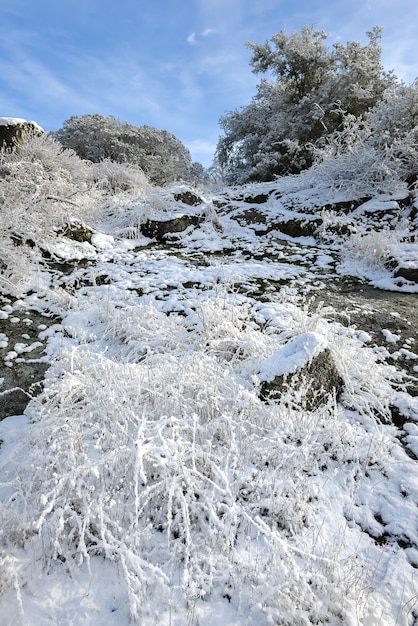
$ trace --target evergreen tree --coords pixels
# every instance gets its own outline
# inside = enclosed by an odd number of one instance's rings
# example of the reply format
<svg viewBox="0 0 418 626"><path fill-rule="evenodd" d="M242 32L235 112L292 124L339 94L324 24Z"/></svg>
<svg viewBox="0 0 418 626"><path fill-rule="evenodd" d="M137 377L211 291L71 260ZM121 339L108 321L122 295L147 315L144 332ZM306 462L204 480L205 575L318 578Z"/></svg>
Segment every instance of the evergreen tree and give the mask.
<svg viewBox="0 0 418 626"><path fill-rule="evenodd" d="M107 159L120 163L127 163L138 165L152 182L161 185L177 180L190 180L193 176L193 166L189 150L172 134L165 130L160 130L147 126L138 127L119 120L112 116L104 117L98 114L88 114L80 117L76 116L71 117L63 123L63 127L56 132L55 136L64 146L73 150L82 158L96 163Z"/></svg>
<svg viewBox="0 0 418 626"><path fill-rule="evenodd" d="M392 73L385 72L380 60L381 54L380 42L382 29L377 27L367 34L369 42L364 46L357 42L348 42L345 46L337 43L330 49L326 46L327 33L305 26L301 31L288 35L282 30L264 44L247 43L253 54L251 62L254 73L265 75L258 86L257 93L249 105L225 115L220 120L224 133L217 145L217 158L228 182L271 180L274 176L295 173L312 166L315 150L323 145L327 136L338 129L347 113L359 119L381 99L385 90L397 83Z"/></svg>

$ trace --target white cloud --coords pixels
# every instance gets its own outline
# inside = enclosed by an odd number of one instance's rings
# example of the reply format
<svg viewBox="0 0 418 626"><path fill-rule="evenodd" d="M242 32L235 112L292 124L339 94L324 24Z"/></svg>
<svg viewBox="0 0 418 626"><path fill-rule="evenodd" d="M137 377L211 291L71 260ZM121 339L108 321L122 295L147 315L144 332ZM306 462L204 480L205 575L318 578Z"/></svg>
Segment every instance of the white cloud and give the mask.
<svg viewBox="0 0 418 626"><path fill-rule="evenodd" d="M190 45L194 45L197 43L196 34L197 33L193 32L187 37L187 41Z"/></svg>

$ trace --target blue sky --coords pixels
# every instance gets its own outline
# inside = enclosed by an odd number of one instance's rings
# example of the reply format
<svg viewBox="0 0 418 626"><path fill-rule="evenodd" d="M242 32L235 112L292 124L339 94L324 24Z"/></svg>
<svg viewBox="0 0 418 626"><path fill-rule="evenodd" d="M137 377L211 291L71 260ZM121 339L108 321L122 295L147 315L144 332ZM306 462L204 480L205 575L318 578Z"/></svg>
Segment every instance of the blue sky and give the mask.
<svg viewBox="0 0 418 626"><path fill-rule="evenodd" d="M140 126L145 124L172 132L190 149L194 160L210 166L220 132L219 119L224 113L249 103L260 78L252 74L249 64L251 53L244 43L249 40L260 44L283 28L290 33L306 24L329 33L329 44L357 40L367 44L366 32L378 25L383 27L382 59L386 69L393 69L398 77L410 84L418 75L418 3L414 0L339 0L335 2L319 0L0 0L0 116L22 117L36 121L47 130L56 130L72 115L91 113L114 116L121 120Z"/></svg>

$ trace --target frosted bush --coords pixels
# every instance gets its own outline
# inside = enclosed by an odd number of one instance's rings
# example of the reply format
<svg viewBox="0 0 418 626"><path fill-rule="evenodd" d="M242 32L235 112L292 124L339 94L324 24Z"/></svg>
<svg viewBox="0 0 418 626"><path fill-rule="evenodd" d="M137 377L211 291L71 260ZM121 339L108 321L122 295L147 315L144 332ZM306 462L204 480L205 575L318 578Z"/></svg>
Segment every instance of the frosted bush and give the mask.
<svg viewBox="0 0 418 626"><path fill-rule="evenodd" d="M386 227L378 231L362 232L352 234L344 246L344 257L355 259L372 268L379 269L384 269L385 263L390 257L393 251L399 243L409 238L410 234L409 225L409 221L401 221L392 229Z"/></svg>
<svg viewBox="0 0 418 626"><path fill-rule="evenodd" d="M359 127L358 136L353 130L353 137L349 131L335 132L329 144L324 149L318 150L315 162L312 171L319 180L323 179L335 189L342 188L357 194L392 193L397 190L405 190L405 185L396 166L396 159L392 159L390 154L373 146L370 140L369 131ZM359 126L359 121L354 123Z"/></svg>
<svg viewBox="0 0 418 626"><path fill-rule="evenodd" d="M257 588L264 586L264 572L270 569L279 589L286 580L306 598L312 595L307 578L292 579L297 564L287 552L287 542L309 525L309 512L303 503L316 497L315 481L302 477L304 466L312 477L320 460L321 440L335 440L330 428L336 425L327 412L321 419L320 435L316 434L315 421L306 419L303 448L283 433L293 417L281 408L270 425L266 418L268 409L247 392L210 356L197 353L177 359L172 355L154 355L142 364L123 365L80 349L69 358L67 371L49 383L33 416L35 423L31 429L28 453L33 457L32 470L18 470L20 488L12 492L9 505L19 502L21 522L31 544L41 538L44 562L49 569L55 560L64 560L70 569L98 554L120 564L130 593L132 617L138 617L146 601L159 590L162 609L166 608L163 597L167 597L169 581L179 578L186 597L203 598L218 587L231 595L238 593L233 581L245 578ZM291 614L296 595L277 591L275 607L283 604ZM328 612L317 599L319 616ZM254 564L254 551L260 552Z"/></svg>
<svg viewBox="0 0 418 626"><path fill-rule="evenodd" d="M24 137L17 151L11 154L11 160L14 161L29 163L38 163L42 168L45 174L52 176L56 175L67 176L74 184L78 182L84 182L88 176L91 164L87 161L80 159L73 150L65 148L52 136L47 133L39 135L30 134Z"/></svg>
<svg viewBox="0 0 418 626"><path fill-rule="evenodd" d="M99 188L111 192L125 192L129 191L133 192L139 196L145 193L150 194L152 187L145 174L139 167L129 163L119 163L106 159L92 165L92 169L93 177L96 181Z"/></svg>
<svg viewBox="0 0 418 626"><path fill-rule="evenodd" d="M330 182L333 186L346 188L361 193L392 193L399 189L406 189L405 181L417 174L418 153L417 148L418 118L417 114L418 84L416 80L412 85L396 85L386 90L381 100L362 118L356 118L338 109L343 121L342 127L330 135L325 146L317 150L313 171Z"/></svg>
<svg viewBox="0 0 418 626"><path fill-rule="evenodd" d="M54 139L47 134L40 136L31 136L20 145L18 151L13 152L1 151L0 156L0 166L3 170L4 174L0 182L0 192L3 199L0 210L3 215L3 228L13 228L14 232L24 235L32 234L32 238L47 236L49 227L72 208L72 213L85 214L87 210L86 195L91 189L90 168L88 163L79 159L73 151L65 149Z"/></svg>
<svg viewBox="0 0 418 626"><path fill-rule="evenodd" d="M0 249L0 292L6 293L18 297L31 288L37 283L37 274L39 270L39 262L36 253L29 247L15 244L12 239L4 237L2 245Z"/></svg>

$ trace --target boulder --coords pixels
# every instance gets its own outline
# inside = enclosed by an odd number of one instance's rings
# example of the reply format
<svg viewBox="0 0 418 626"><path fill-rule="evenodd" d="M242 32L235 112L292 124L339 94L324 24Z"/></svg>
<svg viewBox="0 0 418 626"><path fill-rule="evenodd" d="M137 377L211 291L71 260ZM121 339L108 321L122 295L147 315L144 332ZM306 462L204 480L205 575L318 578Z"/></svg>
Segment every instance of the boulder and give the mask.
<svg viewBox="0 0 418 626"><path fill-rule="evenodd" d="M402 278L414 283L418 283L418 246L417 242L405 242L397 245L395 252L386 260L385 265L387 268L394 270L394 278Z"/></svg>
<svg viewBox="0 0 418 626"><path fill-rule="evenodd" d="M394 276L396 278L403 278L408 281L415 283L418 283L418 266L414 266L404 267L401 266L396 269Z"/></svg>
<svg viewBox="0 0 418 626"><path fill-rule="evenodd" d="M160 221L156 220L148 220L140 226L141 233L145 236L162 242L166 236L184 231L191 226L197 226L205 219L199 215L193 215L193 216L182 214L172 219Z"/></svg>
<svg viewBox="0 0 418 626"><path fill-rule="evenodd" d="M189 206L196 206L200 205L205 201L195 193L189 190L185 190L174 194L175 201L180 202Z"/></svg>
<svg viewBox="0 0 418 626"><path fill-rule="evenodd" d="M20 118L0 117L0 147L12 148L22 141L23 138L26 133L37 135L41 135L44 131L36 122L24 120Z"/></svg>
<svg viewBox="0 0 418 626"><path fill-rule="evenodd" d="M69 223L57 234L61 234L67 238L71 240L76 241L81 243L86 242L91 243L93 234L93 231L88 227L81 223Z"/></svg>
<svg viewBox="0 0 418 626"><path fill-rule="evenodd" d="M300 402L309 410L313 410L326 403L331 395L340 396L343 389L343 380L338 371L325 339L316 333L308 332L297 336L291 340L260 365L257 374L260 381L260 397L267 401L276 401L280 399L284 391L289 388L294 388Z"/></svg>

